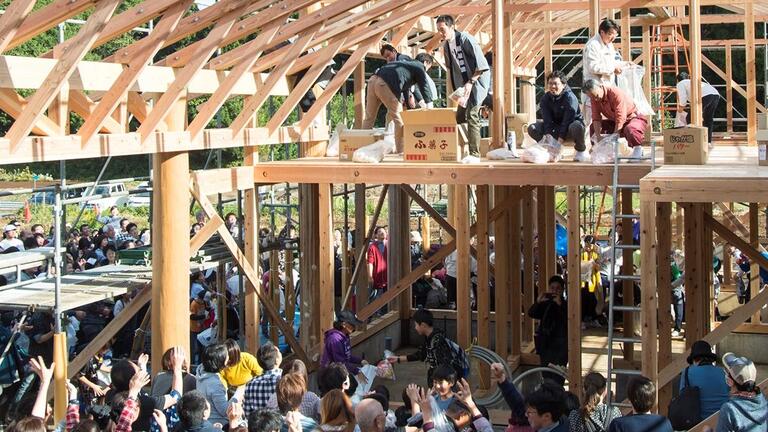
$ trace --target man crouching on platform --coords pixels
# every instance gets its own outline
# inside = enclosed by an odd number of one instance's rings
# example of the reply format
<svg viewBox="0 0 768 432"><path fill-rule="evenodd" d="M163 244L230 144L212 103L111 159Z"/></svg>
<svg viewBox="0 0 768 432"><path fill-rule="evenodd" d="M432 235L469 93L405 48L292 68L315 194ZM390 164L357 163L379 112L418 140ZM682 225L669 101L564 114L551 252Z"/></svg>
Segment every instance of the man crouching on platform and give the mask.
<svg viewBox="0 0 768 432"><path fill-rule="evenodd" d="M585 128L584 119L580 110L578 99L567 84L567 78L563 72L555 69L547 78L547 89L540 101L542 119L528 126L528 133L531 138L537 141L541 140L548 133L562 145L566 139L574 141L575 150L574 161L581 162L589 159L585 144Z"/></svg>
<svg viewBox="0 0 768 432"><path fill-rule="evenodd" d="M626 139L629 146L632 150L631 158L639 160L643 157L642 143L648 124L647 119L639 113L636 106L631 97L617 87L605 85L593 79L587 79L583 85L583 91L590 97L592 114L591 135L600 134L611 134L615 133Z"/></svg>

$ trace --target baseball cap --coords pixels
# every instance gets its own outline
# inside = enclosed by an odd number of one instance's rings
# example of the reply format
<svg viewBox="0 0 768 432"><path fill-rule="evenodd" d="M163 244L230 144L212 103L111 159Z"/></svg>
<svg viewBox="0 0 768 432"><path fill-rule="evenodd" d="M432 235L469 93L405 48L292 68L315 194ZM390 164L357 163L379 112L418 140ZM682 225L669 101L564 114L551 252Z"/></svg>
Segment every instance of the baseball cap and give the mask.
<svg viewBox="0 0 768 432"><path fill-rule="evenodd" d="M756 381L757 373L756 368L753 362L745 357L737 357L734 353L728 352L722 358L722 362L732 379L739 385L744 385L750 382L754 383Z"/></svg>
<svg viewBox="0 0 768 432"><path fill-rule="evenodd" d="M4 227L4 232L14 231L17 230L17 226L13 224L9 224Z"/></svg>
<svg viewBox="0 0 768 432"><path fill-rule="evenodd" d="M355 326L363 324L363 321L359 320L356 316L354 312L347 310L343 310L336 313L336 320L338 321L347 323Z"/></svg>

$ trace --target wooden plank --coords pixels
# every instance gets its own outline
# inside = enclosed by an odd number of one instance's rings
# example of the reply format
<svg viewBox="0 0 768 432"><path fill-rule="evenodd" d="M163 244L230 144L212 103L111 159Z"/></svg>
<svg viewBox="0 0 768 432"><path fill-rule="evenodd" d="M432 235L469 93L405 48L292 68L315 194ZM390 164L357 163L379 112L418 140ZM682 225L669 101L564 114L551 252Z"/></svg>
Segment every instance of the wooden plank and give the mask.
<svg viewBox="0 0 768 432"><path fill-rule="evenodd" d="M704 223L726 241L737 248L753 262L760 267L768 268L768 258L765 258L759 251L746 241L742 239L709 215L704 215Z"/></svg>
<svg viewBox="0 0 768 432"><path fill-rule="evenodd" d="M759 238L759 205L756 203L749 203L749 240L752 247L756 250L760 247ZM749 282L750 298L755 297L761 288L760 267L757 263L757 261L751 260L750 270L751 278ZM756 312L752 318L752 323L757 323L761 322L760 317L760 313Z"/></svg>
<svg viewBox="0 0 768 432"><path fill-rule="evenodd" d="M641 182L641 198L654 201L720 202L725 197L734 202L768 202L768 190L765 186L764 168L754 165L742 165L726 164L722 165L708 165L706 171L697 166L662 166L646 177Z"/></svg>
<svg viewBox="0 0 768 432"><path fill-rule="evenodd" d="M319 329L319 301L316 297L319 292L319 241L320 243L318 224L318 184L299 184L299 201L301 205L299 215L299 222L301 241L299 245L300 249L299 260L302 290L300 311L301 315L302 329L300 336L302 345L309 347L322 346L321 341L322 335ZM299 150L304 154L312 149L307 143L302 143Z"/></svg>
<svg viewBox="0 0 768 432"><path fill-rule="evenodd" d="M628 60L632 58L631 51L631 34L630 13L630 9L625 7L621 9L621 53L623 58Z"/></svg>
<svg viewBox="0 0 768 432"><path fill-rule="evenodd" d="M85 145L101 128L110 114L116 109L127 94L128 90L137 80L140 74L163 45L171 33L177 26L193 0L183 0L174 3L165 13L150 35L145 38L144 49L135 51L128 50L123 53L130 58L127 66L113 84L111 89L104 95L94 109L88 116L84 116L85 122L77 132Z"/></svg>
<svg viewBox="0 0 768 432"><path fill-rule="evenodd" d="M365 93L366 87L365 64L365 60L363 60L358 62L354 69L354 103L355 107L354 112L355 116L354 121L354 128L358 129L361 128L365 118L365 108L366 98Z"/></svg>
<svg viewBox="0 0 768 432"><path fill-rule="evenodd" d="M642 369L643 375L650 379L658 388L667 382L660 380L658 369L658 349L657 340L658 304L656 280L657 276L657 241L655 224L651 222L655 220L656 209L654 204L641 200L640 205L641 235L640 242L643 259L641 276L642 338Z"/></svg>
<svg viewBox="0 0 768 432"><path fill-rule="evenodd" d="M194 255L217 231L220 225L223 221L219 222L215 222L211 220L203 226L201 230L196 233L190 240L190 255Z"/></svg>
<svg viewBox="0 0 768 432"><path fill-rule="evenodd" d="M468 202L468 186L456 186L454 203L455 207L456 235L456 247L457 251L456 266L456 311L463 316L469 316L471 311L470 304L470 291L471 287L470 274L470 227ZM457 324L457 343L463 347L468 347L472 340L472 320L459 320Z"/></svg>
<svg viewBox="0 0 768 432"><path fill-rule="evenodd" d="M21 96L12 89L0 88L0 109L13 118L17 118L22 112L27 103L26 99ZM42 115L37 120L31 132L38 135L53 136L61 134L59 126L46 115Z"/></svg>
<svg viewBox="0 0 768 432"><path fill-rule="evenodd" d="M497 269L495 276L495 311L496 315L495 328L495 350L502 358L506 358L509 350L509 323L507 319L510 314L510 298L512 297L511 272L507 264L511 262L510 253L513 248L510 239L510 227L508 223L510 208L500 216L494 223L495 261ZM494 186L494 204L497 206L506 201L512 200L516 197L511 196L507 186ZM480 332L480 320L477 327ZM513 330L516 322L512 321Z"/></svg>
<svg viewBox="0 0 768 432"><path fill-rule="evenodd" d="M506 60L504 47L505 43L503 0L493 0L492 26L493 32L493 49L494 55L493 62L496 67L492 68L493 78L493 104L494 108L492 116L491 129L491 135L492 139L491 148L500 148L504 147L506 142L505 129L505 120L506 112L503 98L505 94L505 81L504 75L505 68L500 66L505 64Z"/></svg>
<svg viewBox="0 0 768 432"><path fill-rule="evenodd" d="M54 27L59 23L84 11L96 3L94 0L55 0L55 1L29 15L16 31L16 33L11 42L6 45L4 49L9 50L15 48L39 34Z"/></svg>
<svg viewBox="0 0 768 432"><path fill-rule="evenodd" d="M747 92L746 96L747 104L747 140L749 145L756 145L757 121L757 89L756 85L757 79L756 75L757 71L756 62L755 35L755 27L754 6L752 1L747 1L744 5L744 33L746 41L745 51L746 59L746 82Z"/></svg>
<svg viewBox="0 0 768 432"><path fill-rule="evenodd" d="M317 298L319 302L319 313L318 317L321 334L332 328L334 319L334 278L333 217L333 189L331 184L318 184L318 226L320 234L319 253L320 251L319 272L320 277L319 292Z"/></svg>
<svg viewBox="0 0 768 432"><path fill-rule="evenodd" d="M703 226L703 216L700 204L690 203L684 203L685 231L685 255L686 259L685 278L686 297L685 312L685 332L686 348L690 348L694 342L704 336L701 317L701 298L704 294L705 286L702 282L702 274L705 270L701 267L701 233Z"/></svg>
<svg viewBox="0 0 768 432"><path fill-rule="evenodd" d="M671 228L671 203L656 203L656 219L658 251L657 287L671 287L671 264L669 255L672 248L671 241L672 237ZM672 362L672 343L671 334L672 328L668 306L662 306L664 312L660 313L658 330L659 336L658 369L662 369ZM658 397L659 401L659 412L665 415L673 394L671 383L659 387ZM659 305L672 305L671 290L663 288L658 290L658 299Z"/></svg>
<svg viewBox="0 0 768 432"><path fill-rule="evenodd" d="M727 85L725 86L726 100L726 110L727 132L733 132L733 91L732 86ZM725 44L725 74L726 72L725 82L729 83L733 82L733 72L732 49L731 44Z"/></svg>
<svg viewBox="0 0 768 432"><path fill-rule="evenodd" d="M746 90L739 84L732 80L727 82L727 74L720 69L717 65L704 54L702 54L701 60L705 64L715 73L726 81L727 86L730 81L730 87L745 98L749 98L749 89L747 88ZM766 107L762 104L754 100L756 110L760 110L762 112L766 112ZM749 72L749 69L746 70Z"/></svg>
<svg viewBox="0 0 768 432"><path fill-rule="evenodd" d="M580 325L582 313L581 301L577 300L581 298L580 273L581 252L580 247L580 199L578 186L568 186L566 190L568 210L567 238L568 244L568 273L572 278L567 285L568 307L568 332L568 373L569 391L579 395L582 389L582 376L581 329ZM541 290L545 289L540 285Z"/></svg>
<svg viewBox="0 0 768 432"><path fill-rule="evenodd" d="M701 28L700 17L701 13L700 0L689 0L689 35L690 51L689 68L691 81L690 96L690 115L689 122L694 125L701 126L703 121L702 112L702 89L700 83L702 82L701 69Z"/></svg>
<svg viewBox="0 0 768 432"><path fill-rule="evenodd" d="M522 352L523 329L527 310L523 310L523 298L524 292L522 272L522 224L522 197L524 193L521 188L512 186L507 196L514 195L514 204L509 211L508 223L509 237L496 236L496 247L498 252L499 245L506 243L509 250L509 305L511 328L511 347L510 351L512 356L519 356ZM500 267L497 272L501 271ZM508 237L509 241L505 241Z"/></svg>
<svg viewBox="0 0 768 432"><path fill-rule="evenodd" d="M120 314L107 324L104 328L69 364L67 371L67 378L70 379L76 376L93 356L122 329L125 324L133 318L136 313L149 303L152 296L152 289L148 283L133 299Z"/></svg>
<svg viewBox="0 0 768 432"><path fill-rule="evenodd" d="M589 21L590 35L593 36L598 34L598 29L600 22L601 18L600 7L600 0L589 0Z"/></svg>
<svg viewBox="0 0 768 432"><path fill-rule="evenodd" d="M26 107L8 131L5 136L9 141L12 151L20 145L23 138L27 136L38 119L60 91L73 72L77 64L90 49L119 3L119 0L105 0L99 2L95 11L89 18L85 25L81 28L66 55L57 61L56 65L47 77L43 84L30 98Z"/></svg>
<svg viewBox="0 0 768 432"><path fill-rule="evenodd" d="M646 70L650 70L650 66L648 66L652 64L651 55L652 57L651 38L651 27L646 25L647 26L642 26L642 54L641 56L643 64L646 68ZM643 81L643 87L645 95L647 100L652 100L651 89L651 79L647 79Z"/></svg>
<svg viewBox="0 0 768 432"><path fill-rule="evenodd" d="M490 189L488 185L478 185L476 190L477 230L476 244L477 252L477 296L476 300L478 313L477 330L477 335L478 343L482 346L490 349L490 297L489 252L489 221L488 214L490 202ZM498 299L499 288L498 283L496 287ZM496 335L500 332L497 326ZM506 330L503 332L506 337ZM496 326L500 325L497 321ZM496 277L499 278L498 272Z"/></svg>
<svg viewBox="0 0 768 432"><path fill-rule="evenodd" d="M355 235L354 239L355 245L355 257L364 257L367 250L368 242L368 223L366 211L366 184L355 184L355 194L354 198L355 208ZM356 279L354 276L354 271L351 280L353 284L357 283L357 294L358 298L367 299L369 295L369 288L367 271L359 271Z"/></svg>
<svg viewBox="0 0 768 432"><path fill-rule="evenodd" d="M533 320L527 317L527 312L534 303L535 295L535 286L536 282L533 275L535 274L534 249L534 233L533 229L535 222L535 211L533 199L533 189L523 191L522 208L523 215L522 217L523 235L524 281L523 311L526 313L523 323L523 342L528 343L533 342L534 334Z"/></svg>
<svg viewBox="0 0 768 432"><path fill-rule="evenodd" d="M22 23L32 10L35 4L35 0L16 0L9 4L0 18L0 54L6 49L17 33Z"/></svg>
<svg viewBox="0 0 768 432"><path fill-rule="evenodd" d="M701 300L702 302L700 306L704 314L702 318L702 325L706 334L711 330L711 323L714 319L715 315L713 273L714 247L712 230L703 222L701 242L701 268L703 269L704 295ZM703 203L702 206L703 217L712 214L712 203Z"/></svg>

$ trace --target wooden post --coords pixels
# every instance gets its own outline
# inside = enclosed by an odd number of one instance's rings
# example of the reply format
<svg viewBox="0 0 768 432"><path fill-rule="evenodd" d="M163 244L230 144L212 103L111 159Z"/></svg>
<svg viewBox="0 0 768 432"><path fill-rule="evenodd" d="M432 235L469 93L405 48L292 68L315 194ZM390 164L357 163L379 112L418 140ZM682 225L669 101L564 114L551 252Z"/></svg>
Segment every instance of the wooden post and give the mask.
<svg viewBox="0 0 768 432"><path fill-rule="evenodd" d="M642 313L642 373L647 377L658 387L658 354L657 335L658 309L657 286L657 250L656 227L654 223L656 210L654 203L642 200L640 204L641 208L641 236L640 240L641 248L641 253L643 257L641 283L642 297L641 301ZM662 287L663 290L669 287Z"/></svg>
<svg viewBox="0 0 768 432"><path fill-rule="evenodd" d="M533 304L535 297L535 289L536 281L534 278L535 269L534 262L534 239L532 227L534 227L536 219L534 215L533 194L533 188L526 188L523 193L522 210L523 214L522 218L523 234L524 282L523 310L525 314ZM527 343L533 342L534 328L532 319L525 317L523 323L523 341Z"/></svg>
<svg viewBox="0 0 768 432"><path fill-rule="evenodd" d="M621 274L629 276L634 274L633 261L633 250L625 248L622 252L622 261ZM627 306L634 306L634 284L632 280L625 280L622 282L623 304ZM621 189L621 206L623 214L630 214L634 211L632 205L633 191L630 189ZM633 312L623 312L624 337L634 337L635 324L635 316ZM632 232L632 221L628 219L622 219L622 244L629 245L633 243ZM634 358L634 344L626 343L624 346L624 359L631 362ZM660 255L663 257L664 252Z"/></svg>
<svg viewBox="0 0 768 432"><path fill-rule="evenodd" d="M152 304L155 311L151 316L152 322L152 370L160 372L163 353L174 346L183 346L188 353L190 340L189 315L190 296L189 285L189 204L190 200L189 183L189 159L186 151L176 153L158 153L153 158L153 219L154 223L152 236L153 260L153 277ZM180 97L165 121L170 131L184 131L186 120L186 97Z"/></svg>
<svg viewBox="0 0 768 432"><path fill-rule="evenodd" d="M507 357L509 346L508 330L509 324L507 319L510 310L508 293L512 290L509 284L510 276L510 271L507 265L510 260L509 256L512 247L510 243L510 227L507 222L507 211L494 222L495 247L495 322L495 351L503 358ZM507 200L511 199L507 186L494 186L494 195L495 205L498 206ZM480 322L478 322L478 332L480 332ZM514 320L511 326L515 326Z"/></svg>
<svg viewBox="0 0 768 432"><path fill-rule="evenodd" d="M333 243L334 239L333 220L333 189L331 184L323 183L318 185L318 212L317 216L319 235L319 291L316 301L318 302L319 310L318 318L321 344L324 332L332 327L334 319L334 256Z"/></svg>
<svg viewBox="0 0 768 432"><path fill-rule="evenodd" d="M733 90L731 85L725 85L726 99L726 108L727 128L727 132L733 132ZM730 42L726 42L725 47L725 61L726 83L730 83L733 82L732 63L732 45Z"/></svg>
<svg viewBox="0 0 768 432"><path fill-rule="evenodd" d="M490 289L489 284L490 280L489 267L489 219L490 189L488 185L477 185L476 192L477 202L476 243L477 257L477 294L476 298L477 310L477 339L480 346L492 349L490 342ZM482 388L488 388L489 369L481 366L480 371ZM505 322L497 313L496 318L496 335L499 335L499 324ZM500 297L497 290L496 298ZM505 358L503 351L500 355Z"/></svg>
<svg viewBox="0 0 768 432"><path fill-rule="evenodd" d="M472 315L470 307L470 227L468 203L468 185L456 185L454 198L456 224L457 258L457 315L466 318L457 320L457 343L461 346L466 348L471 344L472 328Z"/></svg>
<svg viewBox="0 0 768 432"><path fill-rule="evenodd" d="M410 272L410 237L409 233L410 219L410 200L402 188L390 184L388 198L389 212L388 255L387 259L388 285L391 287ZM408 288L399 295L396 306L399 311L401 320L409 320L411 315L411 292ZM402 329L403 340L407 339L408 332L404 325Z"/></svg>
<svg viewBox="0 0 768 432"><path fill-rule="evenodd" d="M546 80L546 76L552 72L553 68L553 46L555 41L553 37L553 30L548 26L544 31L543 54L544 60L545 82ZM548 10L544 12L546 24L550 24L552 21L552 12ZM552 1L548 0L548 4Z"/></svg>
<svg viewBox="0 0 768 432"><path fill-rule="evenodd" d="M270 265L269 276L269 296L273 304L279 308L280 302L280 289L279 266L279 250L274 249L269 252L269 261ZM270 339L275 346L277 346L279 342L279 334L277 324L270 320L269 331Z"/></svg>
<svg viewBox="0 0 768 432"><path fill-rule="evenodd" d="M493 103L494 109L492 113L491 131L492 141L491 148L497 148L504 147L506 139L505 134L505 106L504 102L505 90L504 64L506 63L505 50L504 13L503 8L504 0L493 0L492 22L493 52L493 64L496 66L492 68L493 78Z"/></svg>
<svg viewBox="0 0 768 432"><path fill-rule="evenodd" d="M759 205L756 203L749 203L749 239L750 243L756 250L760 250L759 237ZM749 283L750 295L750 299L756 297L760 291L761 285L760 274L759 276L760 267L755 260L750 260L750 273L751 275ZM760 324L760 312L758 311L751 318L753 324Z"/></svg>
<svg viewBox="0 0 768 432"><path fill-rule="evenodd" d="M647 25L642 25L642 63L647 73L647 79L643 80L643 87L647 101L652 101L651 88L652 81L651 76L652 57L651 40L651 27Z"/></svg>
<svg viewBox="0 0 768 432"><path fill-rule="evenodd" d="M657 287L666 287L658 290L658 301L662 312L659 317L659 341L658 368L662 369L672 362L672 344L671 333L672 329L669 310L672 301L671 290L665 288L671 286L671 264L669 256L672 248L671 217L671 203L657 203L656 225L658 236L658 260ZM660 388L658 394L660 412L665 414L673 393L672 385L668 383Z"/></svg>
<svg viewBox="0 0 768 432"><path fill-rule="evenodd" d="M65 419L66 415L68 401L67 378L68 360L67 337L66 332L63 331L58 333L54 333L52 342L53 346L53 358L52 360L55 364L54 371L54 376L52 381L54 398L54 417L55 421L59 422ZM52 366L49 363L48 367Z"/></svg>
<svg viewBox="0 0 768 432"><path fill-rule="evenodd" d="M514 71L515 61L513 36L514 30L511 13L506 13L504 19L504 54L505 62L495 64L503 64L504 70L504 96L503 101L505 114L517 113L517 99L516 78L513 72ZM506 4L511 4L511 0L506 0Z"/></svg>
<svg viewBox="0 0 768 432"><path fill-rule="evenodd" d="M745 33L746 73L747 99L747 140L749 145L756 145L757 116L756 100L757 96L756 81L757 83L756 70L755 25L754 8L753 1L746 1L744 5Z"/></svg>
<svg viewBox="0 0 768 432"><path fill-rule="evenodd" d="M319 211L318 207L319 203L318 198L319 190L317 184L299 184L299 232L301 239L300 245L299 272L301 276L301 304L300 309L302 328L300 335L300 343L309 351L308 356L318 352L311 348L320 346L322 333L319 327L319 290L320 278L318 269L320 264L319 249L320 238L318 220Z"/></svg>
<svg viewBox="0 0 768 432"><path fill-rule="evenodd" d="M428 216L424 216L419 219L421 220L420 225L421 229L420 232L422 239L422 253L426 253L430 251L431 246L432 242L431 235L431 220Z"/></svg>
<svg viewBox="0 0 768 432"><path fill-rule="evenodd" d="M365 252L368 246L367 241L367 235L369 223L366 211L366 184L355 184L355 256L365 258ZM366 302L369 295L369 284L367 270L358 272L357 281L355 281L357 285L355 306L357 310L357 302L361 301Z"/></svg>
<svg viewBox="0 0 768 432"><path fill-rule="evenodd" d="M701 257L702 279L705 288L701 300L702 319L701 324L703 328L703 333L708 334L711 330L712 321L715 315L713 297L714 299L713 270L713 233L711 227L703 223L701 237L701 249L702 253ZM712 204L708 202L701 204L702 212L702 218L712 217Z"/></svg>
<svg viewBox="0 0 768 432"><path fill-rule="evenodd" d="M600 22L600 0L589 0L589 14L590 36L598 35L598 30Z"/></svg>
<svg viewBox="0 0 768 432"><path fill-rule="evenodd" d="M567 225L568 257L568 270L569 280L567 285L568 303L568 353L568 374L569 390L577 395L581 395L581 375L582 369L581 358L581 327L580 327L582 311L580 299L581 294L580 287L580 260L581 256L580 245L580 237L579 186L567 186L568 221Z"/></svg>
<svg viewBox="0 0 768 432"><path fill-rule="evenodd" d="M497 252L500 244L506 243L509 251L509 306L511 321L511 353L513 357L520 356L522 349L522 338L524 322L523 312L522 301L524 290L522 284L521 251L521 206L522 189L518 186L510 186L508 196L512 195L517 204L510 208L508 218L509 236L502 238L496 237ZM496 268L497 276L500 269L498 264ZM526 276L526 280L531 278Z"/></svg>
<svg viewBox="0 0 768 432"><path fill-rule="evenodd" d="M703 215L703 209L700 203L686 203L684 216L685 220L685 259L686 263L685 274L686 303L685 308L686 333L685 331L686 348L690 348L695 341L701 339L705 333L702 317L707 314L701 309L704 302L701 297L705 296L706 284L705 268L702 268L702 255Z"/></svg>
<svg viewBox="0 0 768 432"><path fill-rule="evenodd" d="M258 248L259 244L258 232L259 228L258 199L258 191L256 187L244 190L244 203L243 207L244 217L244 251L245 257L257 271L261 267ZM258 296L255 291L262 288L253 286L248 279L244 277L244 273L241 269L238 273L239 277L244 279L244 303L245 317L241 317L244 323L245 335L245 347L250 352L256 352L260 344L260 310ZM256 146L244 147L244 166L253 166L257 163L258 154Z"/></svg>
<svg viewBox="0 0 768 432"><path fill-rule="evenodd" d="M690 65L689 63L691 85L690 92L690 117L689 121L692 125L702 126L702 100L701 51L700 0L689 0L689 25Z"/></svg>
<svg viewBox="0 0 768 432"><path fill-rule="evenodd" d="M363 122L365 118L365 99L366 101L365 90L366 83L365 76L365 62L364 60L355 68L354 75L354 92L355 116L354 127L358 129L362 127Z"/></svg>
<svg viewBox="0 0 768 432"><path fill-rule="evenodd" d="M628 61L632 61L631 50L631 37L630 10L627 6L621 9L621 53L623 58Z"/></svg>

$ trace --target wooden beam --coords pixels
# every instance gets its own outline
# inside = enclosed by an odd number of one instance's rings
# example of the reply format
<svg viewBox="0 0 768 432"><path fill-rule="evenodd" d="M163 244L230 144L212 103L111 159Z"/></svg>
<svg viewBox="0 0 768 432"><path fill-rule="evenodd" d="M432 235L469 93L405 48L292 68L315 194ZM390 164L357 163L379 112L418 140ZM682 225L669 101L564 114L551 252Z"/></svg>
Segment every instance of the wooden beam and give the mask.
<svg viewBox="0 0 768 432"><path fill-rule="evenodd" d="M654 222L656 210L654 203L643 201L641 196L640 209L641 230L640 236L641 253L643 257L641 277L642 337L642 369L643 375L650 379L657 387L667 382L660 380L658 370L658 344L657 340L658 304L656 280L657 276L657 234Z"/></svg>
<svg viewBox="0 0 768 432"><path fill-rule="evenodd" d="M23 138L27 136L38 119L60 91L73 72L78 63L90 49L95 40L103 29L106 23L118 5L119 0L103 0L98 3L96 10L89 18L85 25L80 30L66 55L57 61L56 65L42 85L29 100L25 109L11 127L5 136L10 141L12 152L21 144Z"/></svg>
<svg viewBox="0 0 768 432"><path fill-rule="evenodd" d="M83 144L87 144L90 139L99 131L111 114L125 98L129 89L136 81L143 70L157 53L177 25L193 0L183 0L177 2L164 13L162 18L149 36L145 40L144 49L132 52L129 47L124 53L130 60L124 70L113 84L111 89L103 96L95 108L88 116L84 116L85 122L78 131L78 135L81 137Z"/></svg>
<svg viewBox="0 0 768 432"><path fill-rule="evenodd" d="M354 128L358 129L361 128L365 118L365 107L366 99L365 92L366 88L365 61L363 60L358 62L354 69L354 103L355 107L354 112L355 115L354 120Z"/></svg>
<svg viewBox="0 0 768 432"><path fill-rule="evenodd" d="M672 249L671 214L671 203L657 203L656 225L657 229L658 255L657 287L671 287L671 264L669 256ZM658 368L662 369L672 362L672 342L671 333L672 329L670 317L669 308L664 307L658 322L659 339ZM667 414L668 406L673 394L672 384L660 385L658 395L660 413ZM671 289L658 289L658 301L660 305L672 305ZM625 305L627 299L625 289Z"/></svg>
<svg viewBox="0 0 768 432"><path fill-rule="evenodd" d="M319 327L322 335L333 326L334 318L334 250L333 243L334 239L333 216L333 189L330 183L318 184L318 226L320 235L319 250L320 254L319 267L320 284L317 299L319 303Z"/></svg>
<svg viewBox="0 0 768 432"><path fill-rule="evenodd" d="M366 208L366 184L355 184L355 193L354 197L355 211L355 234L354 238L355 248L355 257L364 257L368 246L368 223ZM354 276L354 271L351 280L351 284L356 284L357 288L356 292L358 297L364 299L368 299L369 293L369 285L367 271L359 271L356 279ZM384 188L389 188L385 184Z"/></svg>
<svg viewBox="0 0 768 432"><path fill-rule="evenodd" d="M702 87L701 64L701 28L700 17L701 13L700 0L690 0L689 7L689 22L690 62L689 67L691 83L690 94L690 117L689 122L694 125L698 126L702 126Z"/></svg>
<svg viewBox="0 0 768 432"><path fill-rule="evenodd" d="M215 221L211 220L202 227L190 240L190 256L195 255L198 250L216 233L220 225L224 221Z"/></svg>
<svg viewBox="0 0 768 432"><path fill-rule="evenodd" d="M747 93L746 97L747 103L747 140L749 145L756 145L757 121L757 89L756 85L757 79L756 74L757 70L756 65L755 32L755 27L754 6L752 1L747 1L744 5L745 14L744 33L746 41L745 51L746 59L746 81Z"/></svg>
<svg viewBox="0 0 768 432"><path fill-rule="evenodd" d="M249 181L250 186L244 192L243 197L244 231L242 237L245 260L252 263L260 261L259 246L259 208L258 203L259 197L258 190L253 186L255 182ZM250 352L256 352L260 344L260 323L261 313L259 305L259 298L257 292L260 288L257 281L256 285L246 278L243 285L244 289L243 299L246 318L244 322L245 345ZM258 161L258 147L252 146L244 148L244 166L254 166ZM238 275L241 279L244 271L240 266ZM196 181L199 186L205 182ZM289 314L292 322L294 314Z"/></svg>
<svg viewBox="0 0 768 432"><path fill-rule="evenodd" d="M598 34L598 28L601 20L600 7L600 0L589 0L589 19L590 35L593 36Z"/></svg>
<svg viewBox="0 0 768 432"><path fill-rule="evenodd" d="M510 236L509 213L513 209L508 209L494 223L494 240L495 262L497 269L495 276L495 311L496 315L495 328L495 351L503 358L507 357L509 349L509 322L507 317L511 315L510 298L515 297L511 295L512 287L510 283L512 273L508 266L511 261L510 253L514 249L510 242ZM494 204L498 206L499 204L515 198L510 195L508 186L494 186ZM517 321L512 321L513 332ZM481 331L480 321L478 321L478 331ZM478 220L478 228L480 228Z"/></svg>
<svg viewBox="0 0 768 432"><path fill-rule="evenodd" d="M760 212L758 203L749 203L749 238L750 244L756 251L760 247L759 236L759 218ZM755 297L761 288L760 267L755 260L751 260L750 271L751 277L749 282L750 298ZM761 323L760 312L756 312L752 317L752 323Z"/></svg>
<svg viewBox="0 0 768 432"><path fill-rule="evenodd" d="M567 228L568 254L568 274L572 275L567 285L568 305L568 322L571 323L568 327L568 373L569 391L580 396L582 388L582 382L581 328L579 324L581 322L582 310L580 299L581 294L580 273L581 254L580 247L580 195L578 186L568 186L566 191L568 219ZM540 286L540 292L544 291L544 286Z"/></svg>
<svg viewBox="0 0 768 432"><path fill-rule="evenodd" d="M455 207L457 263L456 276L456 311L467 317L471 312L470 303L471 276L470 271L470 255L469 251L471 238L470 233L468 186L456 186L454 203ZM471 344L472 336L472 321L468 319L457 321L457 343L463 347L467 347Z"/></svg>
<svg viewBox="0 0 768 432"><path fill-rule="evenodd" d="M703 322L702 298L706 293L706 268L702 268L701 254L703 254L701 247L704 224L704 217L702 204L696 203L684 203L685 231L685 254L686 258L685 279L686 296L685 315L685 330L686 348L690 348L694 342L702 338L705 333Z"/></svg>
<svg viewBox="0 0 768 432"><path fill-rule="evenodd" d="M726 101L726 110L727 132L733 132L733 90L731 85L725 85ZM725 80L727 84L733 82L733 74L732 47L730 43L725 46L725 71L726 75Z"/></svg>
<svg viewBox="0 0 768 432"><path fill-rule="evenodd" d="M534 251L534 230L530 228L535 226L536 221L535 216L535 210L533 198L533 188L523 191L522 207L523 214L522 219L523 233L524 283L523 310L526 314L523 323L523 342L533 342L534 338L534 331L533 320L527 317L527 312L534 303L536 282L534 276L535 272Z"/></svg>
<svg viewBox="0 0 768 432"><path fill-rule="evenodd" d="M22 23L32 10L35 4L35 0L17 0L11 2L0 17L0 54L4 51L15 37Z"/></svg>
<svg viewBox="0 0 768 432"><path fill-rule="evenodd" d="M507 60L505 56L505 42L503 0L493 0L492 26L493 32L493 64L496 66L492 68L493 78L493 103L494 109L492 113L491 132L492 141L491 148L502 148L506 145L505 126L506 111L503 98L505 94L505 78L503 74L505 70L503 66Z"/></svg>
<svg viewBox="0 0 768 432"><path fill-rule="evenodd" d="M0 109L15 119L22 113L27 103L26 99L21 96L12 89L0 88ZM41 115L33 127L31 132L40 135L51 136L60 135L61 131L58 124L45 115Z"/></svg>
<svg viewBox="0 0 768 432"><path fill-rule="evenodd" d="M503 237L497 233L495 241L498 249L500 244L505 244L509 251L509 266L508 277L510 281L509 288L509 311L511 330L511 347L510 351L512 356L519 356L522 352L522 343L524 322L527 312L523 307L523 298L524 292L522 272L522 215L521 211L523 206L522 199L524 193L520 187L511 186L507 194L508 198L513 195L514 204L509 208L508 224L509 236ZM495 226L499 228L500 224ZM496 271L500 272L501 268Z"/></svg>
<svg viewBox="0 0 768 432"><path fill-rule="evenodd" d="M41 33L54 27L59 23L70 17L74 16L84 11L96 3L94 0L55 0L55 1L29 15L23 22L17 30L15 35L10 43L5 46L4 50L10 50L17 47Z"/></svg>

